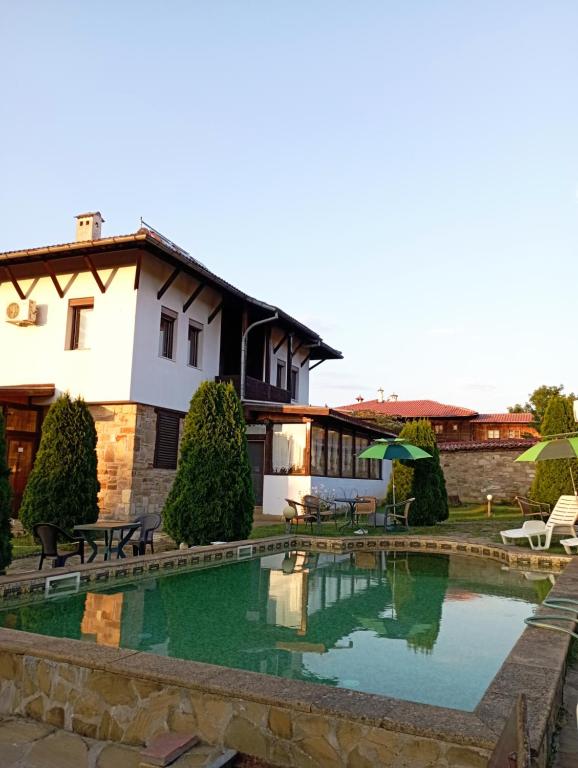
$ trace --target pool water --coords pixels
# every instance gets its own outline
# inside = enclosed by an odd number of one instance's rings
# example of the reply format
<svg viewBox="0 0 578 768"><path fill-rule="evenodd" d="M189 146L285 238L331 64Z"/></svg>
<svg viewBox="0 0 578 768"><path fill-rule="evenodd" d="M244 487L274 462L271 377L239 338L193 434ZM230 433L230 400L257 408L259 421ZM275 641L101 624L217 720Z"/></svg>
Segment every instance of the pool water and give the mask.
<svg viewBox="0 0 578 768"><path fill-rule="evenodd" d="M360 552L334 555L291 552L205 569L178 573L1 610L0 626L176 657L465 710L473 710L524 628L523 620L550 590L549 578L505 569L498 563L464 556L414 553Z"/></svg>

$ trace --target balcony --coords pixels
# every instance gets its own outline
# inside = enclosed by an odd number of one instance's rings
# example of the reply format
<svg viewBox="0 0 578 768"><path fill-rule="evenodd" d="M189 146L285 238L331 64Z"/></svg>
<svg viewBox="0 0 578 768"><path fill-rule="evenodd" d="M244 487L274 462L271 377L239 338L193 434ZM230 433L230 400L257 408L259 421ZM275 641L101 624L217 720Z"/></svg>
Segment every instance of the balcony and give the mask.
<svg viewBox="0 0 578 768"><path fill-rule="evenodd" d="M291 397L289 391L275 386L251 377L247 376L245 384L245 399L262 402L270 402L291 404ZM226 375L221 377L216 377L216 382L231 382L237 392L240 396L240 375Z"/></svg>

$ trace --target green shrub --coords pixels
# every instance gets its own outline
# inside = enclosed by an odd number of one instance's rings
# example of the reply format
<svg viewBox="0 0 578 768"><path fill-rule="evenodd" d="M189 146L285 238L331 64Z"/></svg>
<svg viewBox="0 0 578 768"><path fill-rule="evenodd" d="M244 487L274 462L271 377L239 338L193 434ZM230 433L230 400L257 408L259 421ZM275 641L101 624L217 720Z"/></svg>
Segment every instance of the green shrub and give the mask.
<svg viewBox="0 0 578 768"><path fill-rule="evenodd" d="M575 480L578 484L578 460L559 459L540 461L536 463L536 474L530 490L530 497L538 501L546 502L553 506L561 495L574 493L570 471L574 476ZM541 427L542 434L545 438L552 435L569 433L576 429L573 413L573 397L555 395L549 400Z"/></svg>
<svg viewBox="0 0 578 768"><path fill-rule="evenodd" d="M10 472L7 462L7 454L5 434L5 425L2 412L0 409L0 573L4 573L11 561L12 557L11 505L12 494L9 479Z"/></svg>
<svg viewBox="0 0 578 768"><path fill-rule="evenodd" d="M254 497L243 414L241 403L231 384L204 382L193 396L184 425L177 472L163 510L164 528L177 543L205 544L215 540L235 540L247 538L251 530L254 506Z"/></svg>
<svg viewBox="0 0 578 768"><path fill-rule="evenodd" d="M96 522L98 515L98 500L99 483L97 479L96 431L93 419L84 401L80 398L73 401L68 394L62 394L51 406L44 421L39 449L24 494L19 516L25 528L31 532L34 525L43 522L52 523L71 533L75 524Z"/></svg>
<svg viewBox="0 0 578 768"><path fill-rule="evenodd" d="M411 525L433 525L448 518L449 510L447 492L435 434L430 422L426 420L406 422L399 436L430 453L433 458L408 461L395 461L396 500L401 501L410 497L415 497L410 512L409 521ZM392 502L392 484L390 480L388 491L388 503Z"/></svg>

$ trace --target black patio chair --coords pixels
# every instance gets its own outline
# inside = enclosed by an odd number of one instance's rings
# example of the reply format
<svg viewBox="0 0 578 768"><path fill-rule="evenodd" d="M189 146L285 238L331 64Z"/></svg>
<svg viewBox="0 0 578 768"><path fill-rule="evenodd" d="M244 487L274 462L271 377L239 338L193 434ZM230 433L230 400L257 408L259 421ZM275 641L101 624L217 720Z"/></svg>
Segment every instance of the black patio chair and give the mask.
<svg viewBox="0 0 578 768"><path fill-rule="evenodd" d="M134 519L141 523L141 527L136 531L133 538L128 541L132 544L133 556L144 555L146 552L146 546L149 545L151 553L154 553L153 534L160 527L162 519L160 514L156 513L147 513Z"/></svg>
<svg viewBox="0 0 578 768"><path fill-rule="evenodd" d="M65 565L67 559L73 556L79 556L81 563L84 563L84 540L72 536L54 524L46 523L41 523L33 526L33 534L40 541L42 548L38 570L42 570L45 558L54 558L53 567L61 567ZM58 541L66 543L76 544L75 548L69 551L58 551Z"/></svg>

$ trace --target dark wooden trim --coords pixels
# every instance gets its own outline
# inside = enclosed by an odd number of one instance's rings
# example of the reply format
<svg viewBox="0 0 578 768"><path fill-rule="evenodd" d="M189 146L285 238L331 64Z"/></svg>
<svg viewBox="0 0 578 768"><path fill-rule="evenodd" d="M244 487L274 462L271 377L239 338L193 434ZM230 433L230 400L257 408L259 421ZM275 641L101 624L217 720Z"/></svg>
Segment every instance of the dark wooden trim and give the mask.
<svg viewBox="0 0 578 768"><path fill-rule="evenodd" d="M311 475L311 444L312 422L309 418L306 423L306 435L305 458L305 464L306 474Z"/></svg>
<svg viewBox="0 0 578 768"><path fill-rule="evenodd" d="M271 372L271 331L270 326L267 326L265 333L265 357L264 364L265 368L264 375L264 380L266 384L270 384Z"/></svg>
<svg viewBox="0 0 578 768"><path fill-rule="evenodd" d="M64 292L52 267L46 260L42 260L43 265L53 284L60 298L64 298Z"/></svg>
<svg viewBox="0 0 578 768"><path fill-rule="evenodd" d="M17 280L13 274L9 266L5 265L5 268L11 282L21 300L25 300L26 297L19 284Z"/></svg>
<svg viewBox="0 0 578 768"><path fill-rule="evenodd" d="M181 268L177 266L166 280L157 293L157 299L159 301L173 283L181 272Z"/></svg>
<svg viewBox="0 0 578 768"><path fill-rule="evenodd" d="M287 342L287 354L286 377L286 389L291 393L291 399L293 399L292 384L292 347L293 335L288 333Z"/></svg>
<svg viewBox="0 0 578 768"><path fill-rule="evenodd" d="M288 336L287 332L273 349L273 353L276 354L286 340Z"/></svg>
<svg viewBox="0 0 578 768"><path fill-rule="evenodd" d="M309 367L309 371L311 371L321 364L322 363L326 361L324 360L319 360L313 365Z"/></svg>
<svg viewBox="0 0 578 768"><path fill-rule="evenodd" d="M208 325L212 323L212 322L216 317L222 310L223 306L223 301L221 301L217 306L211 313L208 318L207 323Z"/></svg>
<svg viewBox="0 0 578 768"><path fill-rule="evenodd" d="M84 255L83 259L85 263L88 267L91 272L100 291L104 294L106 293L106 288L101 279L96 268L92 259L89 255Z"/></svg>
<svg viewBox="0 0 578 768"><path fill-rule="evenodd" d="M198 297L205 287L205 283L200 283L186 301L183 305L182 310L184 314Z"/></svg>
<svg viewBox="0 0 578 768"><path fill-rule="evenodd" d="M134 281L134 290L138 290L140 282L140 278L142 263L142 253L138 252L136 260L136 265Z"/></svg>
<svg viewBox="0 0 578 768"><path fill-rule="evenodd" d="M94 297L86 297L84 298L79 298L69 299L68 306L72 308L76 307L89 308L94 308Z"/></svg>
<svg viewBox="0 0 578 768"><path fill-rule="evenodd" d="M309 360L311 356L310 353L309 353L300 364L300 367L304 367L307 363Z"/></svg>
<svg viewBox="0 0 578 768"><path fill-rule="evenodd" d="M266 425L264 452L264 474L270 475L273 474L272 462L273 444L273 424L269 422Z"/></svg>

